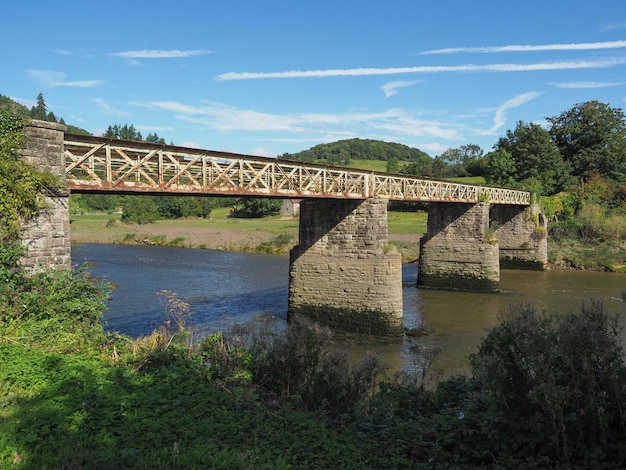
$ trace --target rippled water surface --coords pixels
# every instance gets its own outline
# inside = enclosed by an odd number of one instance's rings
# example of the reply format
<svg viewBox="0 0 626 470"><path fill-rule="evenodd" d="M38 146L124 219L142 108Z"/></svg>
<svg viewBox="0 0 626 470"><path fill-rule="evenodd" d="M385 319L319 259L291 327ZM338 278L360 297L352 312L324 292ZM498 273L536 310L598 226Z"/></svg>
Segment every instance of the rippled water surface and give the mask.
<svg viewBox="0 0 626 470"><path fill-rule="evenodd" d="M288 257L282 256L262 255L210 250L140 246L85 244L72 246L72 258L77 264L87 260L94 265L92 272L116 284L106 317L107 328L133 336L148 334L165 320L164 307L156 294L163 290L173 292L191 304L193 325L204 333L226 328L233 324L251 322L259 313L271 313L286 321L288 285ZM467 370L467 356L474 352L486 329L496 323L499 315L506 313L511 306L529 304L546 311L578 311L582 302L597 299L603 302L608 311L621 314L622 325L626 327L626 305L621 299L621 293L626 291L626 274L561 271L536 272L532 271L502 271L501 277L502 294L480 294L417 289L415 285L417 274L417 265L404 265L403 270L403 294L405 326L412 329L423 324L431 333L426 337L393 339L345 335L340 340L356 358L368 350L375 350L395 369L409 369L412 363L410 348L413 343L442 349L437 364L449 374Z"/></svg>

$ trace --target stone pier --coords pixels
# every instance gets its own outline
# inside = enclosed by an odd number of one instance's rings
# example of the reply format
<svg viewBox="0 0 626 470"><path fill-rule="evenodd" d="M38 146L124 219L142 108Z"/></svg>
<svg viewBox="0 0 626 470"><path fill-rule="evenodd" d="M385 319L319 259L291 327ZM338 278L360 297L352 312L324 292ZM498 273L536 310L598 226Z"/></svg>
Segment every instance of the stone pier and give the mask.
<svg viewBox="0 0 626 470"><path fill-rule="evenodd" d="M524 206L499 205L492 207L490 216L492 223L496 227L495 234L499 242L500 267L506 269L528 269L543 270L547 268L548 261L547 246L547 223L536 203L528 207Z"/></svg>
<svg viewBox="0 0 626 470"><path fill-rule="evenodd" d="M344 331L378 335L396 336L403 334L402 267L400 253L389 251L387 225L387 201L382 199L354 200L310 199L301 201L300 214L299 243L290 253L289 305L288 312L290 317L300 315L324 325Z"/></svg>
<svg viewBox="0 0 626 470"><path fill-rule="evenodd" d="M491 292L499 291L500 272L499 265L499 243L490 229L490 205L485 203L472 204L452 203L429 203L427 234L420 240L420 254L417 284L421 287L448 290Z"/></svg>
<svg viewBox="0 0 626 470"><path fill-rule="evenodd" d="M30 269L37 270L50 268L59 270L71 268L71 248L69 210L69 191L65 189L55 189L47 194L45 198L45 208L40 212L39 217L25 224L24 241L28 248L28 252L21 264ZM62 183L60 187L64 187L65 179L64 134L65 126L55 123L34 120L24 129L27 136L27 145L21 152L21 158L41 171L48 171L58 177Z"/></svg>

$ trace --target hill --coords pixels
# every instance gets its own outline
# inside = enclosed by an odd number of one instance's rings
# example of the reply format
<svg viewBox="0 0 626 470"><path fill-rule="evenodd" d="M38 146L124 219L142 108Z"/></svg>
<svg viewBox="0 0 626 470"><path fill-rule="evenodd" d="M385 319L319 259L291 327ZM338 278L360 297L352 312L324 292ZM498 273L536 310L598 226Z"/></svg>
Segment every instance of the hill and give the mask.
<svg viewBox="0 0 626 470"><path fill-rule="evenodd" d="M386 142L377 140L355 138L326 144L321 144L306 150L294 154L285 153L279 158L308 162L324 163L334 165L348 165L355 160L381 161L386 162L394 159L400 162L415 162L431 157L423 151L402 144Z"/></svg>
<svg viewBox="0 0 626 470"><path fill-rule="evenodd" d="M58 118L51 112L47 112L47 107L41 93L37 98L37 105L32 107L30 110L25 106L4 95L0 94L0 110L6 110L13 114L26 119L36 119L63 124L67 127L67 132L78 134L91 135L88 131L79 127L66 123L63 118Z"/></svg>

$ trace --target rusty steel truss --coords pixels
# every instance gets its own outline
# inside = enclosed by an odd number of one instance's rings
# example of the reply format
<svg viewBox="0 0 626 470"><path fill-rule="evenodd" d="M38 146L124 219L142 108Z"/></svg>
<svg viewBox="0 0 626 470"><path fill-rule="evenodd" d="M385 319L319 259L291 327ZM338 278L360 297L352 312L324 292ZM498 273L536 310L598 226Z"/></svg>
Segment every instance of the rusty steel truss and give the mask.
<svg viewBox="0 0 626 470"><path fill-rule="evenodd" d="M380 197L398 201L453 202L469 203L486 202L497 204L530 205L530 193L526 191L466 184L454 182L312 164L286 160L139 142L70 134L65 134L66 180L68 188L74 192L105 192L192 195L254 196L290 198L342 198L361 199Z"/></svg>

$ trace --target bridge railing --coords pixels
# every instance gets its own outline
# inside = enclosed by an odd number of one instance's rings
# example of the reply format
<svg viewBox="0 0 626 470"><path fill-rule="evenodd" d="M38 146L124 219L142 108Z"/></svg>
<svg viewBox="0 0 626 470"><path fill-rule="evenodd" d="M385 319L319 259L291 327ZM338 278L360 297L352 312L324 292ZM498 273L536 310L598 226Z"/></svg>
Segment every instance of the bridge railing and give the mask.
<svg viewBox="0 0 626 470"><path fill-rule="evenodd" d="M64 142L66 161L66 183L71 190L79 192L104 192L169 194L192 194L304 198L315 197L364 199L371 197L383 197L391 200L412 201L489 202L499 204L526 205L530 203L530 193L511 189L479 186L447 181L427 179L284 160L148 143L66 134Z"/></svg>

